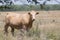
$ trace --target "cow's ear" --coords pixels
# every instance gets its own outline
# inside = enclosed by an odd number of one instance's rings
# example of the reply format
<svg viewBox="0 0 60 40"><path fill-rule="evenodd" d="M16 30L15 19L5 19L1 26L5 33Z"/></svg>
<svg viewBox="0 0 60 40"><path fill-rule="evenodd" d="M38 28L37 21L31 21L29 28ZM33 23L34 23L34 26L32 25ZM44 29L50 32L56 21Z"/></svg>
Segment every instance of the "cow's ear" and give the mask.
<svg viewBox="0 0 60 40"><path fill-rule="evenodd" d="M30 15L30 12L27 13Z"/></svg>
<svg viewBox="0 0 60 40"><path fill-rule="evenodd" d="M38 12L37 12L36 15L40 13Z"/></svg>

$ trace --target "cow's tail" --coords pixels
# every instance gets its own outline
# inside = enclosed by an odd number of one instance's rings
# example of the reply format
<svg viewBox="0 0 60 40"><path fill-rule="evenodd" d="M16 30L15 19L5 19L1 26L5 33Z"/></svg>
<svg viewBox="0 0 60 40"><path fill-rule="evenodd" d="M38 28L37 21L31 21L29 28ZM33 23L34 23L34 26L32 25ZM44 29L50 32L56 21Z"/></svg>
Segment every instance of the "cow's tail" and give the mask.
<svg viewBox="0 0 60 40"><path fill-rule="evenodd" d="M10 13L5 14L8 15Z"/></svg>
<svg viewBox="0 0 60 40"><path fill-rule="evenodd" d="M5 18L4 16L3 22L6 22L6 16L10 13L6 13Z"/></svg>

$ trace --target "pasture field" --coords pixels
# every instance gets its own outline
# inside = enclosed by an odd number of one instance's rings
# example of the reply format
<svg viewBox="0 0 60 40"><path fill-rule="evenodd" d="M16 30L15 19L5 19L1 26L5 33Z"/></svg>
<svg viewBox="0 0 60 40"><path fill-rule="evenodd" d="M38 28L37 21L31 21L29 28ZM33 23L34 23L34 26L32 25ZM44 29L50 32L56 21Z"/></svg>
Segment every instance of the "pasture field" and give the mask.
<svg viewBox="0 0 60 40"><path fill-rule="evenodd" d="M8 31L9 29L8 33L9 31L8 36L4 35L4 23L5 25L4 21L6 14L7 13L9 12L0 12L0 40L60 40L60 11L38 11L39 13L36 17L36 19L33 24L33 26L30 31L25 34L23 35L25 36L21 36L20 34L20 30L15 29L15 33L14 36L12 36L10 31L11 29L9 27ZM27 11L14 11L16 12L12 11L12 13L27 13Z"/></svg>

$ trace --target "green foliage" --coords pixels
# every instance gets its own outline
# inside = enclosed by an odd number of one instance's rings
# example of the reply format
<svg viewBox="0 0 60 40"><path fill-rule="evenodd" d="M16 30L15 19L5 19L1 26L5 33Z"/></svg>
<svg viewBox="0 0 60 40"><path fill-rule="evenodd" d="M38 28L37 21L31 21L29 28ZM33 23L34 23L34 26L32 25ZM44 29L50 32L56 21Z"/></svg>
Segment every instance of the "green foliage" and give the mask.
<svg viewBox="0 0 60 40"><path fill-rule="evenodd" d="M38 10L48 10L46 11L51 10L60 10L60 5L43 5L43 9L42 8L40 5L7 5L3 6L0 6L0 11L24 11L35 10L40 11Z"/></svg>
<svg viewBox="0 0 60 40"><path fill-rule="evenodd" d="M56 36L55 33L52 32L47 34L47 38L50 39L56 40Z"/></svg>

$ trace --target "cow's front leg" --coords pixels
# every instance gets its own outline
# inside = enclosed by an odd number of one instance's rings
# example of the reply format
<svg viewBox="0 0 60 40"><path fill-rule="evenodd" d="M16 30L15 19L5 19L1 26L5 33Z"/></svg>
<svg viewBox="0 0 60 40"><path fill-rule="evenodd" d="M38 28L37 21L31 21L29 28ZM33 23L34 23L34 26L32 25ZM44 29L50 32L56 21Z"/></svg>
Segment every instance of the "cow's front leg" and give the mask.
<svg viewBox="0 0 60 40"><path fill-rule="evenodd" d="M26 31L28 32L31 28L32 27L32 23L29 23L31 24L27 25Z"/></svg>

